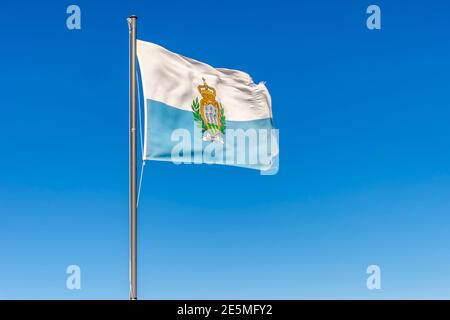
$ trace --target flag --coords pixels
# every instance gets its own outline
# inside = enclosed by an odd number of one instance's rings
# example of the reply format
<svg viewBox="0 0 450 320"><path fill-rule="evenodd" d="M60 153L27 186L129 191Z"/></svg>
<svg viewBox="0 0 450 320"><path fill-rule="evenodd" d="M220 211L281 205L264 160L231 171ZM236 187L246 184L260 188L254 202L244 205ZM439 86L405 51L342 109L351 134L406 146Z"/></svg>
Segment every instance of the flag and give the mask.
<svg viewBox="0 0 450 320"><path fill-rule="evenodd" d="M247 73L236 70L217 68L172 52L153 43L137 40L137 55L139 64L145 108L144 117L144 137L143 160L171 161L177 163L203 163L232 165L263 170L274 169L278 162L278 132L274 127L272 118L271 97L264 83L255 84Z"/></svg>

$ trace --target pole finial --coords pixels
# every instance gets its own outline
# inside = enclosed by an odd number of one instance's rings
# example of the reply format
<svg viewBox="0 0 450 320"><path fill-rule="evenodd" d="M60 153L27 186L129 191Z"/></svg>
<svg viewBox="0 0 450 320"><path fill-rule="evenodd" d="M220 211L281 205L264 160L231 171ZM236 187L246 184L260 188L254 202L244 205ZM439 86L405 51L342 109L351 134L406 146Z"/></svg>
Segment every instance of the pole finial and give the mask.
<svg viewBox="0 0 450 320"><path fill-rule="evenodd" d="M130 34L133 27L133 22L131 21L136 20L137 20L138 17L135 15L130 15L127 19L129 30ZM134 26L136 23L136 21L134 21Z"/></svg>

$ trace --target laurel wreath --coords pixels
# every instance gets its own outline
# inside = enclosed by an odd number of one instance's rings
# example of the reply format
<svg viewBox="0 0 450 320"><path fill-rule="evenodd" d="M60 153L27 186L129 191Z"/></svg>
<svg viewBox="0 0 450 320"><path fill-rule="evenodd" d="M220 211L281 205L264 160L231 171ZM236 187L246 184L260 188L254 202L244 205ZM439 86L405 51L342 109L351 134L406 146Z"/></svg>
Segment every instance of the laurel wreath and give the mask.
<svg viewBox="0 0 450 320"><path fill-rule="evenodd" d="M220 122L221 126L220 130L222 133L223 134L225 133L226 125L226 121L224 113L224 109L221 103L219 103L220 109L220 115L221 113Z"/></svg>
<svg viewBox="0 0 450 320"><path fill-rule="evenodd" d="M206 125L201 116L200 109L200 104L197 96L193 101L191 107L193 112L194 120L198 126L202 128L202 132L204 132L208 130L209 129L216 130L220 130L221 133L224 134L226 128L226 124L223 105L219 103L221 117L220 118L220 122L221 126L219 129L218 126L213 124L209 124L209 126Z"/></svg>

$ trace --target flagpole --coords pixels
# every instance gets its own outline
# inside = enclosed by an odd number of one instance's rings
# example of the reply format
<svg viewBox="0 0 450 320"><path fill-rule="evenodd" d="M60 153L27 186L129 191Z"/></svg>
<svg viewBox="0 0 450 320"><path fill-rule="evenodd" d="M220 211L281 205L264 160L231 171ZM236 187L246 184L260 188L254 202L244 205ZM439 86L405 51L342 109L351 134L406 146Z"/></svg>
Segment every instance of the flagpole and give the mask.
<svg viewBox="0 0 450 320"><path fill-rule="evenodd" d="M137 149L136 126L136 40L136 33L137 35L136 24L137 16L132 15L127 19L129 27L129 82L130 80L129 89L129 113L130 111L129 119L130 123L129 128L129 191L129 212L130 234L129 270L130 282L130 291L129 296L130 300L137 300Z"/></svg>

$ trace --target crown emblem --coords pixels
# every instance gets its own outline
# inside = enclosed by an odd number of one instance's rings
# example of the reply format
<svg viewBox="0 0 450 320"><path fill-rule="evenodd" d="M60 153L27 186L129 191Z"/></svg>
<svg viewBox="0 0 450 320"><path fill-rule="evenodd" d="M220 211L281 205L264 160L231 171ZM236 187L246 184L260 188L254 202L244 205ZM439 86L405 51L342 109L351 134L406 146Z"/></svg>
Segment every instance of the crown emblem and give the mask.
<svg viewBox="0 0 450 320"><path fill-rule="evenodd" d="M202 78L204 84L197 87L198 91L202 97L199 102L198 96L193 101L191 107L193 111L194 121L202 128L203 140L223 143L222 137L225 131L226 124L223 106L216 99L216 90L207 84L205 79Z"/></svg>
<svg viewBox="0 0 450 320"><path fill-rule="evenodd" d="M203 99L210 101L215 101L216 91L215 89L207 85L205 78L202 78L203 82L203 85L199 85L198 88L199 93L202 95Z"/></svg>

